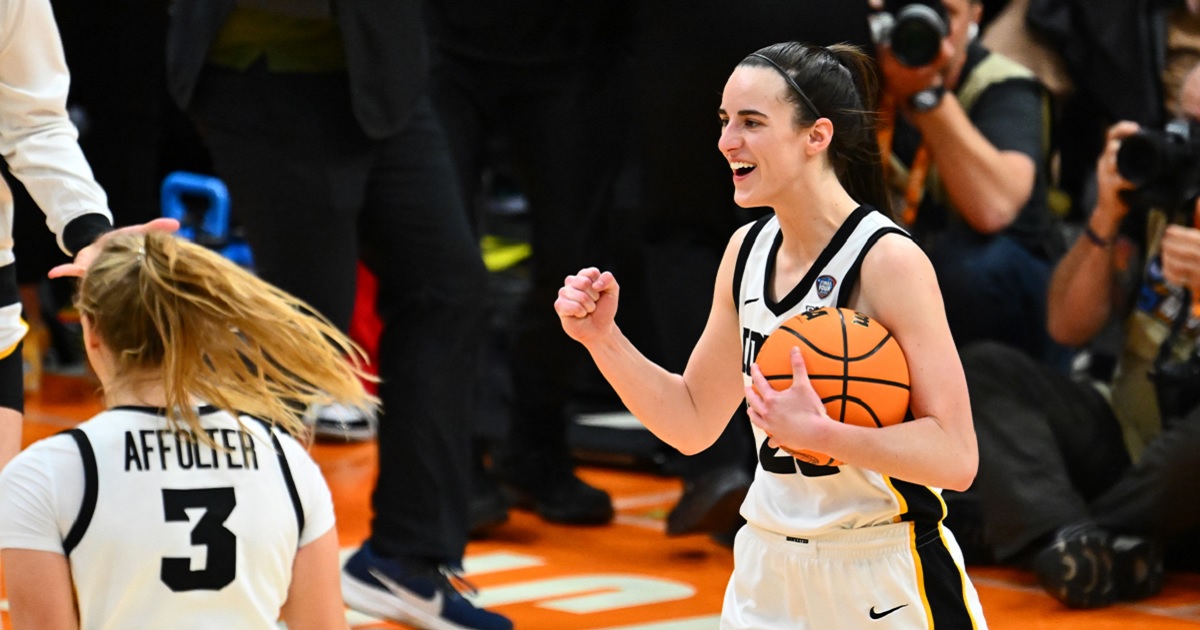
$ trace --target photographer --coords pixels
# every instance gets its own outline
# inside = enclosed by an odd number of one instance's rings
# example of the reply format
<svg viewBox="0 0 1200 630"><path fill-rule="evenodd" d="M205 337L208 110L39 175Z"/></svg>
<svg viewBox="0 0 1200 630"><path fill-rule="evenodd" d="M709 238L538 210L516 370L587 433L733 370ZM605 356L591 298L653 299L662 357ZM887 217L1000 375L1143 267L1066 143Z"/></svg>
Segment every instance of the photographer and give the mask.
<svg viewBox="0 0 1200 630"><path fill-rule="evenodd" d="M887 179L898 198L894 207L933 261L945 299L950 326L959 347L976 340L997 340L1020 349L1034 357L1065 366L1064 350L1049 341L1044 325L1046 289L1052 262L1062 249L1047 201L1048 96L1032 72L1001 55L989 52L975 39L983 7L979 0L890 0L874 21L878 60L885 84L885 124L890 117L895 132L882 134L882 149L891 153ZM881 27L879 16L891 16L894 25Z"/></svg>
<svg viewBox="0 0 1200 630"><path fill-rule="evenodd" d="M981 502L984 537L996 559L1003 562L1031 561L1042 585L1053 596L1072 608L1092 608L1153 595L1162 588L1164 554L1178 568L1200 567L1200 512L1194 500L1200 493L1200 407L1183 399L1200 392L1196 358L1199 321L1193 296L1200 290L1200 230L1195 229L1197 202L1194 190L1160 207L1185 211L1169 212L1143 204L1150 183L1135 187L1117 168L1122 144L1140 130L1134 122L1123 122L1109 129L1106 147L1097 164L1098 199L1086 227L1055 270L1049 291L1048 328L1055 341L1076 347L1091 343L1112 321L1121 321L1121 351L1115 377L1103 384L1069 379L1010 349L990 342L965 348L963 358L979 443L980 473L969 493ZM1191 71L1182 103L1191 118L1200 117L1200 71ZM1193 151L1185 166L1193 172L1200 168L1200 155Z"/></svg>

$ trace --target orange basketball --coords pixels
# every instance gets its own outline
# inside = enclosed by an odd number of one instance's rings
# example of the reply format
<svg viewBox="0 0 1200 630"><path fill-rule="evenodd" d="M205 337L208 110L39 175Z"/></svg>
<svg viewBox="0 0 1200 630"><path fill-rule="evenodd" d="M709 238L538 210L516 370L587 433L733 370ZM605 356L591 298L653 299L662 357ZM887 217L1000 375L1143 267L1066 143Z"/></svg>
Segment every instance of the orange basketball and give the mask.
<svg viewBox="0 0 1200 630"><path fill-rule="evenodd" d="M907 363L899 344L883 326L869 317L849 309L826 307L799 314L786 321L765 340L755 360L774 389L783 390L792 385L791 347L800 347L810 381L824 403L827 413L833 420L865 427L884 427L902 422L908 414L910 383ZM796 451L791 454L803 461L819 465L838 465L842 463L824 454L810 451Z"/></svg>

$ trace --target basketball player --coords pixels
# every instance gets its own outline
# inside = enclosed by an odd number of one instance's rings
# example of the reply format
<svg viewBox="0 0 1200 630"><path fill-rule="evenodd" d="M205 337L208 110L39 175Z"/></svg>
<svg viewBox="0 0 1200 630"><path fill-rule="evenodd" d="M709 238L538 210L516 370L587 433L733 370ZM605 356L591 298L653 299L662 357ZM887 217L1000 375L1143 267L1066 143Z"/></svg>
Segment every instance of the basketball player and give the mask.
<svg viewBox="0 0 1200 630"><path fill-rule="evenodd" d="M312 309L207 249L162 233L112 236L82 278L78 298L87 355L101 383L107 409L75 429L32 444L0 474L0 550L15 628L275 628L280 615L292 630L346 628L339 582L338 547L331 496L319 470L300 444L303 410L324 391L335 401L370 411L376 402L362 389L360 368L343 358L362 354L331 324L305 313Z"/></svg>
<svg viewBox="0 0 1200 630"><path fill-rule="evenodd" d="M721 628L984 628L985 620L952 535L940 523L946 512L938 488L967 488L976 473L977 453L965 383L931 265L919 248L878 209L887 204L872 113L876 102L875 75L869 59L851 45L819 47L794 42L772 45L746 57L727 80L719 111L722 129L718 147L731 166L735 201L743 207L768 206L776 212L735 232L721 262L708 323L682 375L667 373L640 354L614 324L620 288L612 274L591 267L567 278L554 305L568 334L585 346L630 410L660 438L685 453L696 453L712 443L745 396L758 448L759 466L741 512L748 522L735 537L735 569L725 595ZM761 342L788 317L821 306L847 306L876 319L895 336L906 356L911 374L911 422L871 430L832 422L808 380L798 349L791 352L795 383L787 390L774 392L753 361ZM817 450L845 463L836 467L809 466L786 453L803 449Z"/></svg>

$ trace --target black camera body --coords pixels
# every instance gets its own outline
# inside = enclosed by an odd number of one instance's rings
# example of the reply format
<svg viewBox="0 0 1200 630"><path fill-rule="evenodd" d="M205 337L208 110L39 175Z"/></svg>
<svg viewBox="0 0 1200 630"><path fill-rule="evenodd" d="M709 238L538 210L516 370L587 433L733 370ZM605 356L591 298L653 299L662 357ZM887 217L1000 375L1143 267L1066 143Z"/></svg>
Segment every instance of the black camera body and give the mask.
<svg viewBox="0 0 1200 630"><path fill-rule="evenodd" d="M1176 120L1167 124L1162 131L1144 129L1122 140L1116 156L1116 167L1121 176L1132 183L1136 188L1122 192L1122 197L1131 208L1142 209L1157 208L1172 214L1185 209L1185 205L1200 195L1200 125L1184 120Z"/></svg>
<svg viewBox="0 0 1200 630"><path fill-rule="evenodd" d="M889 45L898 62L906 66L915 68L929 65L938 57L943 39L949 34L947 13L940 0L889 0L884 10L873 13L868 16L872 38L876 45Z"/></svg>

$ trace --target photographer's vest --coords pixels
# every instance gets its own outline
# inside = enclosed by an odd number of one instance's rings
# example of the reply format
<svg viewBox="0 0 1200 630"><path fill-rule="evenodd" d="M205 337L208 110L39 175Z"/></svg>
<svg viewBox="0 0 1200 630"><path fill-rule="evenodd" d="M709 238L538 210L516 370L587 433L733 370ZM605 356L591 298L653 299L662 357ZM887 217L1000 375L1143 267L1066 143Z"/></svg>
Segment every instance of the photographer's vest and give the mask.
<svg viewBox="0 0 1200 630"><path fill-rule="evenodd" d="M1147 251L1143 253L1140 277L1130 277L1139 266L1117 265L1127 271L1119 276L1121 283L1127 287L1136 282L1135 302L1123 328L1125 340L1116 372L1110 384L1110 398L1113 410L1121 426L1127 450L1135 461L1139 459L1147 444L1161 433L1164 420L1154 383L1148 376L1163 343L1169 337L1172 322L1181 315L1187 318L1171 350L1176 361L1187 362L1196 350L1200 331L1200 319L1195 312L1183 314L1180 309L1192 310L1192 304L1185 303L1183 290L1164 281L1161 264L1161 238L1169 219L1163 211L1151 210L1146 217ZM1125 239L1121 239L1116 246L1126 248ZM1183 410L1167 410L1168 415L1177 414ZM1194 383L1181 386L1192 388L1200 385Z"/></svg>
<svg viewBox="0 0 1200 630"><path fill-rule="evenodd" d="M959 214L951 202L935 165L930 162L927 148L922 144L915 153L911 170L890 149L886 172L889 189L902 197L893 200L893 206L901 209L898 215L904 224L911 225L915 222L918 208L927 194L937 204L951 210L951 220L958 220ZM1037 80L1033 72L1014 61L995 52L991 52L976 65L955 94L963 110L969 114L980 96L991 86L1013 79ZM1050 147L1052 114L1049 100L1043 96L1043 155L1048 155ZM1067 209L1065 199L1057 199L1055 193L1050 193L1049 205L1054 214L1064 214ZM916 181L909 181L915 173Z"/></svg>

